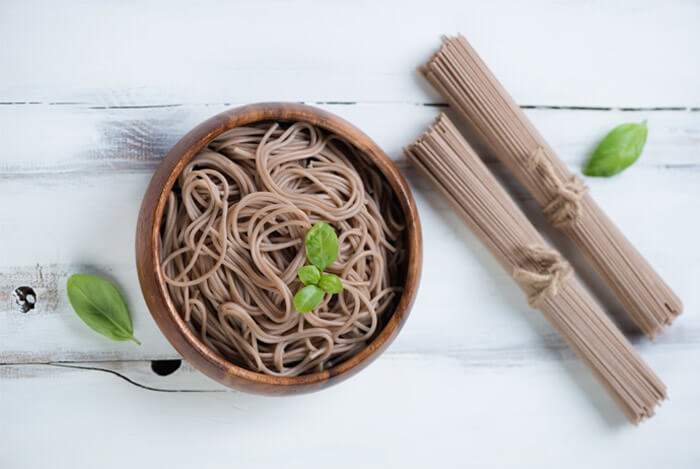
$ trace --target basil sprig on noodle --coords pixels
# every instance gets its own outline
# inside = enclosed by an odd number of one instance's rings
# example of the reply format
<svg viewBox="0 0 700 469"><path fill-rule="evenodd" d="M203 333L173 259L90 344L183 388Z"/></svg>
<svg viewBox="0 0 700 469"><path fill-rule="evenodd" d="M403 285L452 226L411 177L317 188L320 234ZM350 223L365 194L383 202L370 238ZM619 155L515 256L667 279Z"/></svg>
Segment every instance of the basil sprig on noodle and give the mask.
<svg viewBox="0 0 700 469"><path fill-rule="evenodd" d="M323 270L333 264L337 258L338 252L338 238L332 227L324 222L317 222L307 234L305 240L305 249L307 257L311 264L298 268L297 273L300 279L305 286L294 295L294 307L301 313L307 313L316 308L322 301L325 293L334 294L342 292L343 288L341 279L334 274L327 273L322 275Z"/></svg>

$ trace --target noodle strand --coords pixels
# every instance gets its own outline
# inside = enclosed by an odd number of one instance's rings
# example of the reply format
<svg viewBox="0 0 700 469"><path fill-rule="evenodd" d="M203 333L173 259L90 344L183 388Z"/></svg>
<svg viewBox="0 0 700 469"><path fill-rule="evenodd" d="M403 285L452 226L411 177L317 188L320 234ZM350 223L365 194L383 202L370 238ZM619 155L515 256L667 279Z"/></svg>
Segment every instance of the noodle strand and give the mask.
<svg viewBox="0 0 700 469"><path fill-rule="evenodd" d="M295 376L329 368L353 356L370 342L392 310L401 292L400 268L403 260L403 222L392 191L385 179L362 154L339 138L308 124L299 122L293 124L265 123L235 128L214 139L186 165L168 199L161 232L161 264L172 300L186 322L207 346L232 362L257 372L278 376ZM331 224L338 234L339 250L337 261L326 270L339 276L345 288L340 294L326 296L320 305L313 311L302 315L294 309L293 294L303 286L297 277L297 269L307 263L304 245L305 234L318 220Z"/></svg>

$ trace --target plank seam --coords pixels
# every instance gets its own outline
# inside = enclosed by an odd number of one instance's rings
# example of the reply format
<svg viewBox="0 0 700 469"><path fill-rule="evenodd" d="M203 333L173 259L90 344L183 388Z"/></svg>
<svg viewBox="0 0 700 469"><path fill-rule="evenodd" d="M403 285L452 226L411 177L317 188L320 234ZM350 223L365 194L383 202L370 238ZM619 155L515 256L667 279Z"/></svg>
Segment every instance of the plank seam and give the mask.
<svg viewBox="0 0 700 469"><path fill-rule="evenodd" d="M162 389L142 384L114 370L92 366L87 366L72 364L57 362L42 362L44 363L0 364L0 366L44 366L82 370L89 371L94 371L106 373L117 377L132 385L145 390L154 392L173 393L211 393L232 392L227 390L208 390L186 389ZM132 360L135 361L144 361L142 360Z"/></svg>
<svg viewBox="0 0 700 469"><path fill-rule="evenodd" d="M246 103L222 102L190 103L181 103L117 105L102 105L85 102L76 102L30 101L6 101L0 102L0 106L46 105L51 106L85 106L89 109L98 110L116 110L153 109L192 106L222 106L241 105ZM580 111L640 112L700 112L700 106L646 106L634 107L624 106L620 107L612 106L589 106L567 105L527 104L520 104L519 108L529 110L555 110ZM371 105L408 105L443 108L450 107L446 102L421 102L399 101L297 101L303 104L338 106Z"/></svg>

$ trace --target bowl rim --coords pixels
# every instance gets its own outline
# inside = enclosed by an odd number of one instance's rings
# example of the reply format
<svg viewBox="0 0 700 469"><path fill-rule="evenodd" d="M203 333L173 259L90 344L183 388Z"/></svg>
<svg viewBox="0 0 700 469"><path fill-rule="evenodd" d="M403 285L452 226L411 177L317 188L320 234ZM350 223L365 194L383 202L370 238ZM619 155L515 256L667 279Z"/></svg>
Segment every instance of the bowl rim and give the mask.
<svg viewBox="0 0 700 469"><path fill-rule="evenodd" d="M154 173L144 197L138 221L136 245L137 268L143 294L151 314L167 339L181 355L201 371L223 384L243 390L267 394L276 393L269 387L290 387L292 392L303 392L331 380L345 379L360 370L380 354L393 340L405 322L417 293L422 264L422 234L415 202L405 179L392 160L367 136L347 121L322 109L298 103L271 102L250 104L233 108L211 117L197 126L180 139L167 154ZM274 376L259 373L234 364L207 347L182 319L170 297L163 275L160 257L160 228L168 196L185 165L209 142L227 130L244 125L265 120L303 121L340 136L367 156L389 183L399 202L406 221L407 255L404 290L392 314L382 329L369 344L354 356L328 369L294 377ZM185 341L172 337L173 329L167 325L168 320ZM204 358L205 362L196 359L196 355Z"/></svg>

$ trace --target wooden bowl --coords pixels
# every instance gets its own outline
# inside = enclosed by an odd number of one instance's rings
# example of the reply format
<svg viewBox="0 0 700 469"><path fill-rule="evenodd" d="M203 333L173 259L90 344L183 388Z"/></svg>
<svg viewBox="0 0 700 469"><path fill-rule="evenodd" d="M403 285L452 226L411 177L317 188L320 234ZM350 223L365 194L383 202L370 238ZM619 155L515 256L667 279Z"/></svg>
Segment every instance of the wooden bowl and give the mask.
<svg viewBox="0 0 700 469"><path fill-rule="evenodd" d="M185 135L169 152L156 170L146 191L139 214L136 237L136 260L140 284L150 312L163 333L177 351L196 368L220 383L242 391L273 395L294 394L315 391L341 381L355 374L377 357L395 338L406 319L417 292L422 262L422 235L414 199L404 178L391 160L369 137L341 118L317 108L293 103L262 103L248 105L232 109L210 118ZM222 133L235 127L265 120L303 121L341 136L365 154L375 164L394 190L406 221L406 245L407 253L404 289L395 309L380 332L368 346L350 359L327 370L295 377L276 377L254 372L231 363L206 346L189 328L176 310L168 292L162 273L159 253L160 227L168 195L185 165L209 142Z"/></svg>

